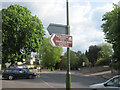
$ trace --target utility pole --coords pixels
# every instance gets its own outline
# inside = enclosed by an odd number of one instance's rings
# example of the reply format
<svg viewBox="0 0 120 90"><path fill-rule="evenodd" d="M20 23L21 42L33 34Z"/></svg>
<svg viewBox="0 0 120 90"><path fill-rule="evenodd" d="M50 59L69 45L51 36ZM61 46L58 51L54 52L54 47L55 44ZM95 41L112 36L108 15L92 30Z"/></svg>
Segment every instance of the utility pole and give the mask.
<svg viewBox="0 0 120 90"><path fill-rule="evenodd" d="M71 90L71 79L70 66L70 49L71 48L67 47L67 68L66 81L66 90ZM67 35L70 35L70 31L69 18L69 0L66 1L66 6L67 10L66 8L67 14Z"/></svg>

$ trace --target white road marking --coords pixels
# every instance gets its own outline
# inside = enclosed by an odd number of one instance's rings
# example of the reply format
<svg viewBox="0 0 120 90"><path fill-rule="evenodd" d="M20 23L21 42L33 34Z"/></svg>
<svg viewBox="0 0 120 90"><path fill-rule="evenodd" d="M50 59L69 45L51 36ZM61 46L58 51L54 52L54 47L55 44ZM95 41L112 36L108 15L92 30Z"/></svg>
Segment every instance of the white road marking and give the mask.
<svg viewBox="0 0 120 90"><path fill-rule="evenodd" d="M48 84L48 83L41 79L41 81L42 81L48 86L51 88L55 88L54 87Z"/></svg>

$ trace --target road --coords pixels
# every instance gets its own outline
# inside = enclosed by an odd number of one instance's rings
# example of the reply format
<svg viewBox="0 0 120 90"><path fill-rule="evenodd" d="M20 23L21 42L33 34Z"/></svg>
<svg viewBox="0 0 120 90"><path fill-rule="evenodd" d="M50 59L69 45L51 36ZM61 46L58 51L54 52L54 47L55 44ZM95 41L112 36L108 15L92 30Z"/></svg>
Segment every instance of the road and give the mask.
<svg viewBox="0 0 120 90"><path fill-rule="evenodd" d="M47 73L41 73L40 76L39 76L34 79L22 79L10 80L12 81L8 80L2 80L2 88L65 88L66 86L66 72L51 72ZM70 72L72 73L71 78L71 87L74 88L88 88L89 86L89 85L97 83L100 83L105 81L106 80L98 76L85 76L80 74L76 74L76 72Z"/></svg>

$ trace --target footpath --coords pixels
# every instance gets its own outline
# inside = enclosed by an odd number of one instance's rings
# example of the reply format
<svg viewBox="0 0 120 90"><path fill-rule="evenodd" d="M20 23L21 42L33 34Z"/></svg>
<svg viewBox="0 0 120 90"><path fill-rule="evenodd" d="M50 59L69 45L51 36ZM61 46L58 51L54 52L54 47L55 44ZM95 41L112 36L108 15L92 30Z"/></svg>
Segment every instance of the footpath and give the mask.
<svg viewBox="0 0 120 90"><path fill-rule="evenodd" d="M78 72L75 74L80 75L78 74L85 76L99 76L103 78L108 79L112 78L112 77L116 75L114 74L112 74L110 70L109 71L105 71L96 73L84 73L86 74Z"/></svg>

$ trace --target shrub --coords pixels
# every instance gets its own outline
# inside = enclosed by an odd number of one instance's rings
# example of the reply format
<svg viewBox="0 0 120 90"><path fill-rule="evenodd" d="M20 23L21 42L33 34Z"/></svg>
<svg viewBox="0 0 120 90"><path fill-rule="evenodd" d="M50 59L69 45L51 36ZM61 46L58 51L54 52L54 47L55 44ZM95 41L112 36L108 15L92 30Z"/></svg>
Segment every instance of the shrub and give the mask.
<svg viewBox="0 0 120 90"><path fill-rule="evenodd" d="M31 69L35 69L32 67L28 68Z"/></svg>
<svg viewBox="0 0 120 90"><path fill-rule="evenodd" d="M110 59L105 59L101 58L99 59L98 59L95 65L96 66L100 66L109 65L110 63Z"/></svg>
<svg viewBox="0 0 120 90"><path fill-rule="evenodd" d="M116 70L120 70L120 62L112 62L110 63L110 67L111 67Z"/></svg>

